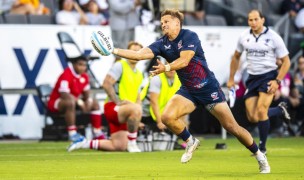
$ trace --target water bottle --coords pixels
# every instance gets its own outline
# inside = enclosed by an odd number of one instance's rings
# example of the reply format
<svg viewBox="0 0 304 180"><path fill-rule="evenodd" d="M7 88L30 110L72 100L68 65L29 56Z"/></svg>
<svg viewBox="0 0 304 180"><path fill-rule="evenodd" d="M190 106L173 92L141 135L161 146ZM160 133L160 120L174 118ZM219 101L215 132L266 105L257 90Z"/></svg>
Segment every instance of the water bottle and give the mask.
<svg viewBox="0 0 304 180"><path fill-rule="evenodd" d="M236 88L235 87L231 87L229 91L229 104L230 108L234 107L235 102L236 98Z"/></svg>

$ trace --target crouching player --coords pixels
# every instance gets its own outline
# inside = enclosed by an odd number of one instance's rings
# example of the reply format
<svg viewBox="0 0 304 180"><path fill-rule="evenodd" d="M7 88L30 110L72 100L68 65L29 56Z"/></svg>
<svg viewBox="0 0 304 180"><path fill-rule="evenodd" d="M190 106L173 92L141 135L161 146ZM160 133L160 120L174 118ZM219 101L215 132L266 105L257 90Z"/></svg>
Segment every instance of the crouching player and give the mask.
<svg viewBox="0 0 304 180"><path fill-rule="evenodd" d="M137 61L128 59L124 60L121 60L115 63L108 73L104 81L103 86L108 96L107 101L104 106L104 113L110 129L110 140L95 140L72 143L68 149L69 152L79 148L109 151L118 151L141 152L136 143L137 136L137 132L140 122L142 114L142 110L140 100L140 89L143 79L142 73L136 67ZM129 42L128 49L136 51L142 48L142 45L136 42Z"/></svg>

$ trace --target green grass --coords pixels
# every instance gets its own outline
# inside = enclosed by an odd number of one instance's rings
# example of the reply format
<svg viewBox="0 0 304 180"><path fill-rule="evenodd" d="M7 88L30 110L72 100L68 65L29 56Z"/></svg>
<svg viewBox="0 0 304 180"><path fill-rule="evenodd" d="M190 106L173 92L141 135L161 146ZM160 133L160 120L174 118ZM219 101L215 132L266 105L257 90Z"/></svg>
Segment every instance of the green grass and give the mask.
<svg viewBox="0 0 304 180"><path fill-rule="evenodd" d="M0 179L105 179L268 179L304 179L304 138L274 138L268 140L268 159L272 170L271 174L259 174L257 161L250 156L250 152L240 144L233 137L227 140L215 139L208 139L202 140L202 145L195 153L193 158L188 164L180 164L180 158L183 152L182 150L162 152L151 152L131 154L126 152L105 152L89 150L81 150L67 153L65 149L69 142L36 142L0 143ZM219 142L227 144L228 150L214 150L215 144Z"/></svg>

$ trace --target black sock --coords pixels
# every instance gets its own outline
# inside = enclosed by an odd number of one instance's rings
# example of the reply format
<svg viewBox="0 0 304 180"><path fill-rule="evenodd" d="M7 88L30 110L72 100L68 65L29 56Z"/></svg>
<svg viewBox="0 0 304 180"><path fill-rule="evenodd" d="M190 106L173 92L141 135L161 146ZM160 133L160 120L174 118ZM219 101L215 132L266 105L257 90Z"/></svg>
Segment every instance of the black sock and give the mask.
<svg viewBox="0 0 304 180"><path fill-rule="evenodd" d="M258 122L259 136L260 137L259 148L260 150L264 150L265 152L266 148L266 143L268 135L268 134L270 127L270 121L268 119L265 121L260 121Z"/></svg>
<svg viewBox="0 0 304 180"><path fill-rule="evenodd" d="M187 129L185 128L179 135L178 133L178 138L179 136L182 140L183 138L183 141L186 141L190 136L191 135Z"/></svg>
<svg viewBox="0 0 304 180"><path fill-rule="evenodd" d="M268 117L279 116L281 116L283 113L282 108L278 106L276 107L269 108L268 113Z"/></svg>
<svg viewBox="0 0 304 180"><path fill-rule="evenodd" d="M251 145L245 148L249 149L254 155L258 150L258 147L256 143L255 142L254 140L252 144L253 145Z"/></svg>

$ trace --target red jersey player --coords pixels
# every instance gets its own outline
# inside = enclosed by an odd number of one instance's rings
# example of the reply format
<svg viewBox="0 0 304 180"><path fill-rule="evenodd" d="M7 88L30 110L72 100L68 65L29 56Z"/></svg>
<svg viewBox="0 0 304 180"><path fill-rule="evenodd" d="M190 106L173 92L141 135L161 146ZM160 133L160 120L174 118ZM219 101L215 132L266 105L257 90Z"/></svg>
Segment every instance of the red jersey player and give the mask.
<svg viewBox="0 0 304 180"><path fill-rule="evenodd" d="M83 57L79 57L70 64L63 72L59 77L51 94L48 103L48 109L52 112L59 112L64 114L70 141L83 141L86 139L77 132L77 127L75 126L76 116L75 112L76 110L76 104L84 112L90 112L91 123L93 127L93 132L94 138L103 139L104 135L101 129L101 112L97 100L90 98L90 90L89 77L86 72L87 68L87 60Z"/></svg>

